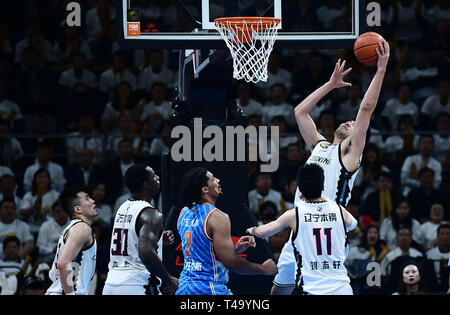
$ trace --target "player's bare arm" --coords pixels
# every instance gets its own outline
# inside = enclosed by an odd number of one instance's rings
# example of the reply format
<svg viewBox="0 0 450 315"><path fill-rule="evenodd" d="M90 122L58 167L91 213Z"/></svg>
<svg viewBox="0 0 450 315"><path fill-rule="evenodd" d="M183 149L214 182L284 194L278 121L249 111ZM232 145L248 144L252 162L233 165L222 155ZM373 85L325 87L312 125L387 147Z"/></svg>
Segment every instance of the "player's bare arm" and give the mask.
<svg viewBox="0 0 450 315"><path fill-rule="evenodd" d="M364 149L366 138L365 136L370 124L370 120L377 104L390 54L390 49L388 44L385 40L383 43L379 43L379 47L377 51L378 56L377 71L367 91L364 96L357 114L352 134L342 142L342 150L347 153L343 155L343 163L347 170L351 172L357 170L360 157Z"/></svg>
<svg viewBox="0 0 450 315"><path fill-rule="evenodd" d="M74 293L74 286L72 281L73 277L72 270L72 263L73 261L83 248L88 247L93 242L92 235L92 230L90 226L84 223L80 223L74 225L69 231L66 237L66 243L64 249L58 262L57 267L59 273L61 285L63 289L65 294L70 294Z"/></svg>
<svg viewBox="0 0 450 315"><path fill-rule="evenodd" d="M260 226L248 228L246 232L259 238L264 238L269 237L287 228L291 228L295 231L296 227L296 223L295 208L287 211L276 220Z"/></svg>
<svg viewBox="0 0 450 315"><path fill-rule="evenodd" d="M346 87L351 86L351 83L345 82L343 78L352 70L350 68L344 71L345 65L345 60L341 64L341 59L339 59L336 64L329 81L320 87L303 100L300 104L295 107L294 111L296 120L301 134L308 146L312 148L316 145L319 140L324 140L325 138L317 132L317 127L309 114L319 101L335 88Z"/></svg>
<svg viewBox="0 0 450 315"><path fill-rule="evenodd" d="M347 231L350 231L357 227L357 221L344 207L340 206L342 210L345 225L347 228L351 228Z"/></svg>
<svg viewBox="0 0 450 315"><path fill-rule="evenodd" d="M228 215L220 211L214 211L210 216L207 223L207 229L209 236L213 238L213 244L215 252L225 267L241 274L250 275L262 274L269 275L277 274L277 268L275 262L271 259L266 260L263 264L256 264L248 261L241 257L236 253L235 248L231 238L231 224Z"/></svg>
<svg viewBox="0 0 450 315"><path fill-rule="evenodd" d="M155 209L148 208L142 211L138 219L139 243L139 257L149 272L159 277L162 281L162 287L163 293L172 294L175 292L178 287L178 280L169 274L161 261L156 251L157 249L157 244L160 237L163 226L162 221L162 215Z"/></svg>

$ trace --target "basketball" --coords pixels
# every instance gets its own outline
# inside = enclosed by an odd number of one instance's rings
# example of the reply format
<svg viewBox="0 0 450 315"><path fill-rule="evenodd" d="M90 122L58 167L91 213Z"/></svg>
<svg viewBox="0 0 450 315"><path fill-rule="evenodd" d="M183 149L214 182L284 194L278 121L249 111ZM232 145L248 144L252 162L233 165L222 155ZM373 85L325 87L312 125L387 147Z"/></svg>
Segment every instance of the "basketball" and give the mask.
<svg viewBox="0 0 450 315"><path fill-rule="evenodd" d="M377 64L378 56L375 49L379 47L378 44L384 40L382 36L375 32L367 32L360 35L357 39L354 44L354 53L357 59L362 63L369 66Z"/></svg>

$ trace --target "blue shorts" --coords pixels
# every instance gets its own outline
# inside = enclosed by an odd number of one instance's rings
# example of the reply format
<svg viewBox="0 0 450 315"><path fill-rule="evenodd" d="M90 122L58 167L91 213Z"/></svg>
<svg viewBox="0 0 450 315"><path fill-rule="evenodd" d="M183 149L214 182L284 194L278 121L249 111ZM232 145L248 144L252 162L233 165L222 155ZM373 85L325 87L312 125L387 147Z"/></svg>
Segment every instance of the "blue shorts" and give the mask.
<svg viewBox="0 0 450 315"><path fill-rule="evenodd" d="M202 281L196 280L198 281L180 281L178 290L174 293L177 295L232 295L231 289L230 291L225 284L209 281Z"/></svg>

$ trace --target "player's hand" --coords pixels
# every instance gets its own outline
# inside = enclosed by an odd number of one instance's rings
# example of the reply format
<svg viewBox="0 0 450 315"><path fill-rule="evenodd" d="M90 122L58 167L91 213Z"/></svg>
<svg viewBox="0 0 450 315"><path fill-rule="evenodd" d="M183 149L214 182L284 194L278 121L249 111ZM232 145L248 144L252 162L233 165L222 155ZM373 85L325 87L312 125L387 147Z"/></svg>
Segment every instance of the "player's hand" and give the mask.
<svg viewBox="0 0 450 315"><path fill-rule="evenodd" d="M167 231L163 231L163 245L172 245L174 242L174 233L170 230L165 230Z"/></svg>
<svg viewBox="0 0 450 315"><path fill-rule="evenodd" d="M235 250L237 254L243 253L244 252L250 247L256 247L256 243L254 237L252 236L245 236L241 237L235 246Z"/></svg>
<svg viewBox="0 0 450 315"><path fill-rule="evenodd" d="M341 64L341 59L338 59L338 60L335 66L333 73L328 82L332 87L333 88L347 87L352 86L352 84L348 82L344 82L344 77L353 69L351 68L350 68L344 71L346 61L344 60Z"/></svg>
<svg viewBox="0 0 450 315"><path fill-rule="evenodd" d="M389 44L385 41L381 42L383 43L379 43L379 46L376 50L378 57L377 66L379 71L380 70L385 71L389 60L390 54L390 48Z"/></svg>
<svg viewBox="0 0 450 315"><path fill-rule="evenodd" d="M170 276L167 282L163 282L160 289L162 294L165 295L172 295L175 293L179 286L179 281L177 278Z"/></svg>
<svg viewBox="0 0 450 315"><path fill-rule="evenodd" d="M278 269L276 264L272 259L268 259L262 264L264 268L264 275L274 275L278 273Z"/></svg>
<svg viewBox="0 0 450 315"><path fill-rule="evenodd" d="M256 226L252 227L251 227L246 230L246 233L250 234L250 235L258 237L256 234Z"/></svg>

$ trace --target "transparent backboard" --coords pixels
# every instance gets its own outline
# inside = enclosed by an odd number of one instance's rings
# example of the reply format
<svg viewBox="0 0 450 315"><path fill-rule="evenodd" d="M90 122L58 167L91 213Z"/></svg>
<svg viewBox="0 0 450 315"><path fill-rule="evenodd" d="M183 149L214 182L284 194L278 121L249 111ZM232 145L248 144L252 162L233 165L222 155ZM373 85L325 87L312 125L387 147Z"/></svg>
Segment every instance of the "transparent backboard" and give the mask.
<svg viewBox="0 0 450 315"><path fill-rule="evenodd" d="M275 17L281 19L275 48L349 48L361 33L365 31L365 8L366 2L362 0L170 0L117 0L119 24L119 42L126 47L143 48L176 48L183 49L214 48L225 48L225 44L214 28L214 18L223 17L256 16Z"/></svg>

